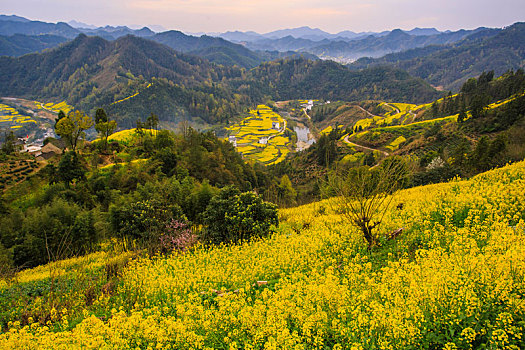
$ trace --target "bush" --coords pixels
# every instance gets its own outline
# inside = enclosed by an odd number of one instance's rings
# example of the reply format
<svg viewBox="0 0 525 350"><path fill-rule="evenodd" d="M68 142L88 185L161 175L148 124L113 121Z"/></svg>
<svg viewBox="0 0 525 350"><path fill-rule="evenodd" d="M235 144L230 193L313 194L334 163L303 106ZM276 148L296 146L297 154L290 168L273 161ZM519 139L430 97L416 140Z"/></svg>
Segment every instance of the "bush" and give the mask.
<svg viewBox="0 0 525 350"><path fill-rule="evenodd" d="M181 252L181 253L186 251L190 248L197 243L197 237L192 231L188 224L182 221L172 219L170 223L166 226L164 232L160 237L160 250L163 252L173 252L171 251Z"/></svg>
<svg viewBox="0 0 525 350"><path fill-rule="evenodd" d="M277 206L271 203L265 202L257 194L250 192L241 193L238 189L232 186L229 186L222 189L217 195L212 198L203 215L205 225L207 226L203 232L203 238L207 241L215 244L235 242L251 239L253 237L261 237L267 235L271 232L271 225L278 226Z"/></svg>
<svg viewBox="0 0 525 350"><path fill-rule="evenodd" d="M16 266L32 267L45 263L51 260L57 260L88 252L97 239L94 227L94 219L91 213L84 211L78 205L59 199L38 209L34 208L30 209L22 216L18 213L14 213L2 223L3 227L0 231L0 238L13 237L12 243L13 247L13 258Z"/></svg>
<svg viewBox="0 0 525 350"><path fill-rule="evenodd" d="M154 199L141 201L120 205L114 205L110 207L110 218L113 229L117 234L123 238L130 238L143 246L144 245L155 246L162 232L169 222L174 218L178 218L185 219L185 218L179 206L175 204L171 205L166 205Z"/></svg>

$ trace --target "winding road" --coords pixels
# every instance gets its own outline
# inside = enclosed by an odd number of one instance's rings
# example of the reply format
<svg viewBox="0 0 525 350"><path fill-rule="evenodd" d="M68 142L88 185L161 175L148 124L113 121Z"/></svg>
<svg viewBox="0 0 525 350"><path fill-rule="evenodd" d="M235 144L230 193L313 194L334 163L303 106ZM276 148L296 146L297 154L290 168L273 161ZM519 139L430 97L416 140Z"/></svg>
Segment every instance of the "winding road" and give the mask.
<svg viewBox="0 0 525 350"><path fill-rule="evenodd" d="M354 143L349 140L349 135L348 135L344 137L344 142L352 146L372 151L376 151L380 152L385 155L387 156L391 155L387 152L379 149L376 149L368 147Z"/></svg>
<svg viewBox="0 0 525 350"><path fill-rule="evenodd" d="M397 114L401 112L397 107L393 106L386 102L384 102L384 104L394 109L395 111L396 109L396 114Z"/></svg>
<svg viewBox="0 0 525 350"><path fill-rule="evenodd" d="M355 105L355 106L363 111L368 115L374 118L375 117L383 118L385 117L374 115L359 105Z"/></svg>

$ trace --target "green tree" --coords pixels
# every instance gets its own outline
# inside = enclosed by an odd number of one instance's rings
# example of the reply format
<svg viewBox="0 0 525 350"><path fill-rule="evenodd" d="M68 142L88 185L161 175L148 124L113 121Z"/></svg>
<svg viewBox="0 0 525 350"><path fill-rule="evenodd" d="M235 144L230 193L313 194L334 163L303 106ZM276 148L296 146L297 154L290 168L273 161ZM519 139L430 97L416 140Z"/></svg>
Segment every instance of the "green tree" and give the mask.
<svg viewBox="0 0 525 350"><path fill-rule="evenodd" d="M148 118L147 117L146 125L152 130L157 130L159 119L157 115L153 113L152 112ZM153 136L153 131L151 133Z"/></svg>
<svg viewBox="0 0 525 350"><path fill-rule="evenodd" d="M65 113L61 110L58 113L57 118L55 120L55 126L56 128L56 124L62 119L66 117Z"/></svg>
<svg viewBox="0 0 525 350"><path fill-rule="evenodd" d="M70 184L76 180L80 180L84 178L86 170L84 168L79 159L79 157L76 152L70 151L63 154L58 166L57 177L62 181L69 187Z"/></svg>
<svg viewBox="0 0 525 350"><path fill-rule="evenodd" d="M4 142L2 145L1 149L5 154L9 154L13 153L18 150L17 149L16 141L16 137L13 132L13 131L8 132L10 133L5 132L4 135Z"/></svg>
<svg viewBox="0 0 525 350"><path fill-rule="evenodd" d="M93 126L93 120L87 115L80 111L74 111L66 117L59 120L56 125L55 130L57 134L66 140L68 146L70 147L71 151L75 152L76 150L79 139L85 137L85 132L83 132Z"/></svg>
<svg viewBox="0 0 525 350"><path fill-rule="evenodd" d="M95 128L104 143L104 150L107 151L108 139L111 134L116 130L117 126L117 122L114 120L109 120L107 115L104 109L100 108L96 110L95 119Z"/></svg>
<svg viewBox="0 0 525 350"><path fill-rule="evenodd" d="M82 210L77 204L58 199L40 208L30 208L22 218L12 217L21 222L18 231L19 236L13 247L13 259L16 266L33 267L48 262L66 258L74 255L86 253L97 240L96 231L94 227L94 219L91 213Z"/></svg>
<svg viewBox="0 0 525 350"><path fill-rule="evenodd" d="M273 204L265 202L259 196L252 192L246 192L242 193L236 188L232 186L228 186L220 190L217 195L212 198L203 215L204 221L206 227L202 234L205 240L216 244L233 242L237 242L255 237L260 237L269 234L271 229L271 225L278 225L277 207Z"/></svg>
<svg viewBox="0 0 525 350"><path fill-rule="evenodd" d="M461 123L466 120L467 116L466 112L463 106L460 110L457 120L458 123Z"/></svg>
<svg viewBox="0 0 525 350"><path fill-rule="evenodd" d="M360 230L370 250L378 244L379 238L374 229L379 226L393 198L393 194L408 183L411 173L411 164L406 160L399 157L392 157L385 160L380 167L370 169L366 167L352 168L333 172L329 177L326 188L327 194L336 196L331 202L337 211L342 213L349 221Z"/></svg>
<svg viewBox="0 0 525 350"><path fill-rule="evenodd" d="M317 163L322 166L330 166L335 159L336 159L337 153L336 140L329 137L329 135L323 134L319 139L316 145L317 153Z"/></svg>
<svg viewBox="0 0 525 350"><path fill-rule="evenodd" d="M373 151L366 154L363 160L363 165L370 166L370 167L374 165L376 161L374 154L374 152Z"/></svg>
<svg viewBox="0 0 525 350"><path fill-rule="evenodd" d="M488 104L486 96L481 95L477 94L473 98L470 104L471 114L473 118L478 118L482 116L486 106Z"/></svg>
<svg viewBox="0 0 525 350"><path fill-rule="evenodd" d="M287 176L286 174L282 176L280 183L278 187L278 194L280 199L280 203L281 203L286 206L294 205L297 197L297 193L293 187L288 175Z"/></svg>
<svg viewBox="0 0 525 350"><path fill-rule="evenodd" d="M130 239L139 244L139 246L155 249L159 238L167 224L173 219L185 221L186 219L180 207L176 204L161 203L159 200L154 199L150 200L143 200L125 204L113 205L110 208L110 219L113 230L120 236L125 239Z"/></svg>

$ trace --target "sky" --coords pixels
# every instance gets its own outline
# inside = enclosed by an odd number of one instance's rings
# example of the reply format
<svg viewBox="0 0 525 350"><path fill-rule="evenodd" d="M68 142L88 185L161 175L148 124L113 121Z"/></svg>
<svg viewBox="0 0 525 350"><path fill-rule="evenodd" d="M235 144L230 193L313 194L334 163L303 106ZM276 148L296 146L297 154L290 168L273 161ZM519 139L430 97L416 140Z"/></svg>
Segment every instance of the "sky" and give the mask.
<svg viewBox="0 0 525 350"><path fill-rule="evenodd" d="M74 20L99 26L112 25L144 26L159 25L167 29L174 29L186 32L222 32L231 30L252 31L264 33L279 29L306 26L317 28L333 33L349 29L354 32L391 30L396 28L409 29L416 27L434 27L441 30L473 29L481 26L490 27L504 27L518 21L525 21L525 0L441 0L437 1L419 0L44 0L0 0L0 13L9 15L14 14L34 20L53 22Z"/></svg>

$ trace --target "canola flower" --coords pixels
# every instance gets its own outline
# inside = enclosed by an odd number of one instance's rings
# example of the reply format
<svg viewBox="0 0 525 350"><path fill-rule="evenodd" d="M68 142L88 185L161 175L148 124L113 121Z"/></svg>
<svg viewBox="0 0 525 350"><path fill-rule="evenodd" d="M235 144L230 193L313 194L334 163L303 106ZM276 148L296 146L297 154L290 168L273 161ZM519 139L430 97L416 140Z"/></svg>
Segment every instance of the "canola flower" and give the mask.
<svg viewBox="0 0 525 350"><path fill-rule="evenodd" d="M401 144L405 142L406 140L407 139L403 136L399 136L388 145L385 147L392 151L396 150L399 146Z"/></svg>
<svg viewBox="0 0 525 350"><path fill-rule="evenodd" d="M274 112L267 105L258 105L256 109L249 112L249 116L245 118L238 123L226 128L232 136L236 136L237 150L250 159L254 159L268 165L279 163L284 160L289 151L290 139L282 135L285 128L286 122L280 115ZM274 122L279 123L279 130L273 127ZM267 139L265 144L260 143L260 139Z"/></svg>
<svg viewBox="0 0 525 350"><path fill-rule="evenodd" d="M52 112L57 113L62 110L66 115L73 110L73 107L67 104L68 103L64 101L54 104L56 103L51 102L45 103L37 101L32 101L35 109L45 109Z"/></svg>
<svg viewBox="0 0 525 350"><path fill-rule="evenodd" d="M22 127L22 125L15 125L18 124L23 124L32 122L36 124L36 121L27 116L20 115L20 113L14 108L4 104L0 104L0 123L11 123L16 124L9 127L12 129L17 129Z"/></svg>
<svg viewBox="0 0 525 350"><path fill-rule="evenodd" d="M131 128L133 129L127 129L116 132L112 134L108 137L108 142L115 141L120 142L125 144L133 142L140 136L137 132L135 128ZM151 134L155 135L158 131L157 130L149 129L142 129L143 133L146 134ZM92 142L97 142L101 140L97 138Z"/></svg>
<svg viewBox="0 0 525 350"><path fill-rule="evenodd" d="M113 295L100 294L91 308L86 306L80 321L71 326L70 310L51 309L49 325L11 321L8 331L0 335L0 348L5 349L254 349L466 349L482 347L496 349L519 349L524 347L525 287L525 161L463 180L403 190L396 194L377 234L381 237L394 229L405 227L404 233L392 242L382 238L380 248L370 253L358 231L346 222L329 200L280 211L281 227L270 237L240 244L215 247L198 246L192 253L137 259L128 265ZM107 317L100 317L96 310L106 310Z"/></svg>
<svg viewBox="0 0 525 350"><path fill-rule="evenodd" d="M129 96L111 103L111 105L114 105L125 101L133 98L134 97L138 96L140 92L137 92ZM146 89L150 88L152 85L152 83L148 83L145 88Z"/></svg>

